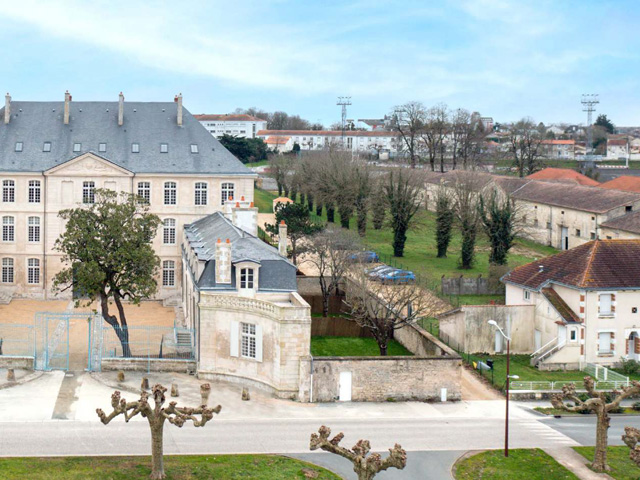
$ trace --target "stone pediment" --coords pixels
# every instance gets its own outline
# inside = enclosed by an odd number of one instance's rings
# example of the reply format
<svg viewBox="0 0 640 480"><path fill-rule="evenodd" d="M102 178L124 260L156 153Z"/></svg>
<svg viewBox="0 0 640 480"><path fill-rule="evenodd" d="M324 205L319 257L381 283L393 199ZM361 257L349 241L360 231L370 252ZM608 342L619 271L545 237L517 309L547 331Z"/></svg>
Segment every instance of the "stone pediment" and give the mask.
<svg viewBox="0 0 640 480"><path fill-rule="evenodd" d="M133 176L133 172L119 166L102 157L92 153L85 153L52 168L44 172L45 175L68 176Z"/></svg>

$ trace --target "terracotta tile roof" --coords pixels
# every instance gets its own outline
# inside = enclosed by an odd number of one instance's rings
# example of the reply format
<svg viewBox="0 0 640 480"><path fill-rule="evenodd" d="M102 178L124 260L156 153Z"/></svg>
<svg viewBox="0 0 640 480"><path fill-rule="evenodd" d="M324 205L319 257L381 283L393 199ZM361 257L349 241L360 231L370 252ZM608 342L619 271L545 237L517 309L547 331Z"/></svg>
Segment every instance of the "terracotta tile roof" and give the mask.
<svg viewBox="0 0 640 480"><path fill-rule="evenodd" d="M623 191L640 193L640 177L630 176L623 175L612 180L603 183L598 186L609 189L621 190Z"/></svg>
<svg viewBox="0 0 640 480"><path fill-rule="evenodd" d="M524 201L561 207L594 213L606 213L615 208L634 204L640 201L640 194L625 192L575 184L535 180L531 181L513 193L513 198Z"/></svg>
<svg viewBox="0 0 640 480"><path fill-rule="evenodd" d="M575 145L575 140L544 140L543 139L542 144L553 145Z"/></svg>
<svg viewBox="0 0 640 480"><path fill-rule="evenodd" d="M269 136L265 141L265 143L269 145L273 144L278 145L283 145L287 143L290 139L290 137L288 136Z"/></svg>
<svg viewBox="0 0 640 480"><path fill-rule="evenodd" d="M607 147L612 146L626 146L628 143L629 142L625 139L608 139L607 142Z"/></svg>
<svg viewBox="0 0 640 480"><path fill-rule="evenodd" d="M611 229L620 230L632 233L640 234L640 211L638 211L614 218L606 221L601 224L602 227L611 228Z"/></svg>
<svg viewBox="0 0 640 480"><path fill-rule="evenodd" d="M543 288L542 293L552 305L556 310L561 317L568 323L582 323L582 320L580 318L559 295L556 291L551 288Z"/></svg>
<svg viewBox="0 0 640 480"><path fill-rule="evenodd" d="M556 168L549 167L530 175L526 178L542 180L569 181L588 186L596 186L600 183L572 169Z"/></svg>
<svg viewBox="0 0 640 480"><path fill-rule="evenodd" d="M569 250L516 268L503 277L503 281L537 290L551 283L557 283L587 289L632 288L640 288L640 240L595 240Z"/></svg>
<svg viewBox="0 0 640 480"><path fill-rule="evenodd" d="M200 121L247 121L266 122L266 120L258 118L257 117L245 114L201 114L193 116Z"/></svg>
<svg viewBox="0 0 640 480"><path fill-rule="evenodd" d="M295 136L341 136L343 132L339 130L335 131L314 130L261 130L257 132L258 136L282 135ZM352 131L345 131L345 136L368 137L396 137L397 133L389 131L371 131L356 130Z"/></svg>

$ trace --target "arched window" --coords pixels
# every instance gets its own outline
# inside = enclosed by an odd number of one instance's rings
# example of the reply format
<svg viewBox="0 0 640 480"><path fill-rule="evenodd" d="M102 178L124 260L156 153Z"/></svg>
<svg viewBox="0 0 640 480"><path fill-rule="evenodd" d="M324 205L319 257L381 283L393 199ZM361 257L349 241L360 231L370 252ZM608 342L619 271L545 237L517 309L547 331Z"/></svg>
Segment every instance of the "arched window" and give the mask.
<svg viewBox="0 0 640 480"><path fill-rule="evenodd" d="M27 282L29 284L40 284L40 263L39 259L35 258L28 258Z"/></svg>
<svg viewBox="0 0 640 480"><path fill-rule="evenodd" d="M2 283L14 283L14 258L2 258Z"/></svg>
<svg viewBox="0 0 640 480"><path fill-rule="evenodd" d="M167 287L171 287L175 286L175 262L171 260L164 260L162 267L162 278L163 286Z"/></svg>
<svg viewBox="0 0 640 480"><path fill-rule="evenodd" d="M2 242L15 242L15 220L13 216L4 216L2 219Z"/></svg>
<svg viewBox="0 0 640 480"><path fill-rule="evenodd" d="M207 193L208 187L207 182L196 182L195 185L195 200L194 198L195 205L207 205L208 197Z"/></svg>
<svg viewBox="0 0 640 480"><path fill-rule="evenodd" d="M164 182L164 205L177 205L177 186L176 182Z"/></svg>
<svg viewBox="0 0 640 480"><path fill-rule="evenodd" d="M234 190L234 184L232 183L222 183L221 188L221 202L223 206L227 200L235 197Z"/></svg>
<svg viewBox="0 0 640 480"><path fill-rule="evenodd" d="M165 218L163 224L163 244L168 245L174 245L176 242L176 220L172 218Z"/></svg>

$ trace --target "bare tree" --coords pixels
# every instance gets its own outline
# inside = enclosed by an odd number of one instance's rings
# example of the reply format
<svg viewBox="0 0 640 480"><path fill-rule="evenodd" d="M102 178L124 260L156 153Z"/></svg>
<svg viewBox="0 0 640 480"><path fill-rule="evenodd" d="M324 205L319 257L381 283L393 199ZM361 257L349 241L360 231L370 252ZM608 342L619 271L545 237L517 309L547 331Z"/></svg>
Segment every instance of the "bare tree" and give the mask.
<svg viewBox="0 0 640 480"><path fill-rule="evenodd" d="M440 171L444 173L444 159L446 152L446 146L445 141L450 128L448 107L444 104L438 104L427 111L425 120L425 124L421 132L421 136L427 148L431 170L435 172L435 161L439 156L440 164Z"/></svg>
<svg viewBox="0 0 640 480"><path fill-rule="evenodd" d="M448 189L439 184L436 188L435 200L436 206L436 232L437 258L446 258L448 249L451 239L454 220L454 207L452 197Z"/></svg>
<svg viewBox="0 0 640 480"><path fill-rule="evenodd" d="M311 434L310 447L311 451L319 449L342 456L352 462L354 471L357 475L359 480L371 480L380 472L391 468L404 469L407 460L406 453L398 443L393 448L389 450L390 454L386 459L382 460L380 454L376 453L369 455L371 448L369 440L360 440L350 450L339 445L344 437L343 433L336 434L333 439L329 439L331 431L327 426L321 426L317 434Z"/></svg>
<svg viewBox="0 0 640 480"><path fill-rule="evenodd" d="M309 238L305 262L309 263L317 269L323 301L323 317L328 317L330 296L335 293L339 286L343 281L349 268L353 263L353 257L359 248L359 241L354 235L347 231L330 226Z"/></svg>
<svg viewBox="0 0 640 480"><path fill-rule="evenodd" d="M452 159L453 169L455 169L460 161L462 162L462 168L466 170L474 168L483 155L483 143L486 136L481 122L479 113L475 112L471 114L466 110L462 109L458 109L452 114L451 127Z"/></svg>
<svg viewBox="0 0 640 480"><path fill-rule="evenodd" d="M576 393L575 384L567 384L563 386L561 394L556 394L551 397L551 402L554 408L572 412L592 412L596 414L597 421L596 426L596 442L594 458L591 467L594 471L602 472L608 470L607 459L608 431L610 424L610 412L619 408L622 401L630 396L640 394L640 382L634 380L631 386L622 388L622 392L613 392L614 398L608 402L606 392L596 391L594 379L588 375L584 380L585 389L589 398L583 401ZM573 401L573 405L566 404L564 400Z"/></svg>
<svg viewBox="0 0 640 480"><path fill-rule="evenodd" d="M277 155L271 155L269 162L269 174L276 182L279 195L283 195L288 197L291 186L291 182L294 171L294 159L288 155Z"/></svg>
<svg viewBox="0 0 640 480"><path fill-rule="evenodd" d="M371 281L363 270L355 270L346 286L346 296L344 302L349 309L352 317L357 324L370 330L379 346L381 356L386 356L389 342L393 337L394 331L415 323L419 318L433 316L438 309L440 302L434 295L415 284L406 284L394 285Z"/></svg>
<svg viewBox="0 0 640 480"><path fill-rule="evenodd" d="M395 108L391 115L392 119L391 124L393 130L398 132L398 145L400 151L406 151L409 157L411 168L415 168L420 159L420 154L424 146L421 140L420 135L425 124L426 109L422 103L415 101L411 101Z"/></svg>
<svg viewBox="0 0 640 480"><path fill-rule="evenodd" d="M217 414L221 411L221 405L211 409L207 406L210 389L210 384L201 384L201 405L197 407L178 407L176 402L170 402L168 407L164 408L166 388L159 384L155 384L152 389L151 395L154 402L153 408L149 403L149 396L147 392L143 391L138 401L128 402L123 398L118 390L113 393L111 399L112 412L108 415L99 407L96 412L102 423L106 425L119 415L123 415L126 422L138 414L147 419L150 427L152 444L152 471L150 478L155 480L165 478L163 459L163 429L165 421L181 428L187 421L191 421L195 427L202 427ZM200 420L195 416L200 414Z"/></svg>
<svg viewBox="0 0 640 480"><path fill-rule="evenodd" d="M402 169L398 169L389 173L384 184L384 190L389 208L392 228L394 232L393 247L395 257L403 257L406 238L406 234L411 225L415 215L422 204L422 193L424 186L424 176L416 172L408 173Z"/></svg>
<svg viewBox="0 0 640 480"><path fill-rule="evenodd" d="M509 153L512 158L514 166L517 170L519 177L524 177L534 173L544 167L544 154L542 144L543 139L536 127L533 121L529 118L525 118L509 126Z"/></svg>

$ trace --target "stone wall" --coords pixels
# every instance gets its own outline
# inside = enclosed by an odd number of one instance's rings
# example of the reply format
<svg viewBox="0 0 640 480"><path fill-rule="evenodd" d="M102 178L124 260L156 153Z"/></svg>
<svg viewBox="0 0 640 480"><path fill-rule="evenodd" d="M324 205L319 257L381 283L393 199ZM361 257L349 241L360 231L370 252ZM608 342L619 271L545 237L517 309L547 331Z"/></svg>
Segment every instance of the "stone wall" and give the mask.
<svg viewBox="0 0 640 480"><path fill-rule="evenodd" d="M301 378L310 379L302 386L308 389L300 394L300 401L325 402L338 401L340 372L352 372L352 401L368 401L377 402L395 400L440 401L442 388L446 389L447 400L461 400L461 358L457 356L423 357L392 357L313 357L304 357L301 362Z"/></svg>
<svg viewBox="0 0 640 480"><path fill-rule="evenodd" d="M0 356L0 368L7 368L20 369L33 370L34 366L34 357L26 356Z"/></svg>
<svg viewBox="0 0 640 480"><path fill-rule="evenodd" d="M124 358L103 358L101 364L103 371L145 371L164 372L191 373L196 371L196 362L192 361L168 359L162 359Z"/></svg>

